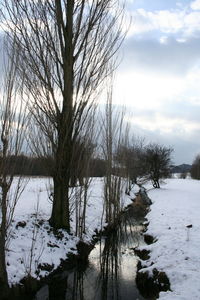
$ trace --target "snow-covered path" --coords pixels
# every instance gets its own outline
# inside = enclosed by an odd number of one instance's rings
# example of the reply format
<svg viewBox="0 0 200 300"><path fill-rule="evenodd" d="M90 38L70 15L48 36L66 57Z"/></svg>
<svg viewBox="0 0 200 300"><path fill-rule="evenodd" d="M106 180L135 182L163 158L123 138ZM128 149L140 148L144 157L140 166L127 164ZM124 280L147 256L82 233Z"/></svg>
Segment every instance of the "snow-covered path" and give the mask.
<svg viewBox="0 0 200 300"><path fill-rule="evenodd" d="M144 261L147 266L150 273L155 268L166 273L170 281L172 292L160 292L160 299L169 300L191 300L200 299L200 212L200 181L188 179L168 179L161 189L149 189L148 194L153 202L151 209L147 217L150 222L147 233L158 239L157 243L144 247L151 251L151 257L148 261ZM190 228L186 227L191 224Z"/></svg>

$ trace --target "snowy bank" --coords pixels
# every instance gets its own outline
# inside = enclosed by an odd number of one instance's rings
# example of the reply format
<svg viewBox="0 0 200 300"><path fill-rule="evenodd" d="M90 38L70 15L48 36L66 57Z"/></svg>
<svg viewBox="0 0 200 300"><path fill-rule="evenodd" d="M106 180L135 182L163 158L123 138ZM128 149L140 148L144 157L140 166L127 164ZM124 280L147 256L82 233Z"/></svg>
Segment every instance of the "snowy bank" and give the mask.
<svg viewBox="0 0 200 300"><path fill-rule="evenodd" d="M150 211L147 216L149 223L148 229L146 233L153 236L157 241L152 244L141 248L150 250L150 258L142 263L146 267L139 272L146 272L147 270L151 276L154 269L165 272L170 281L171 291L160 293L160 299L169 300L186 300L190 299L194 300L200 298L200 287L199 283L200 269L199 251L200 239L200 219L199 215L200 209L200 182L195 180L187 179L168 179L161 189L149 189L148 194L153 203Z"/></svg>
<svg viewBox="0 0 200 300"><path fill-rule="evenodd" d="M22 278L29 275L35 278L39 278L47 275L54 270L60 265L61 261L66 259L69 253L77 254L77 250L76 246L80 239L75 236L75 212L72 213L71 218L72 233L70 234L63 230L57 230L56 232L49 226L48 222L51 212L52 202L49 200L51 180L47 178L31 178L28 183L22 195L17 204L13 221L11 226L10 237L7 246L6 260L9 282L10 286L19 283ZM106 224L103 215L103 188L104 178L93 178L90 186L88 192L86 215L86 233L83 237L84 241L91 241L96 230L101 230ZM125 184L122 189L121 200L121 209L124 209L127 205L131 203L131 199L134 198L134 193L138 191L138 187L135 187L130 196L125 195ZM15 181L12 188L15 189Z"/></svg>

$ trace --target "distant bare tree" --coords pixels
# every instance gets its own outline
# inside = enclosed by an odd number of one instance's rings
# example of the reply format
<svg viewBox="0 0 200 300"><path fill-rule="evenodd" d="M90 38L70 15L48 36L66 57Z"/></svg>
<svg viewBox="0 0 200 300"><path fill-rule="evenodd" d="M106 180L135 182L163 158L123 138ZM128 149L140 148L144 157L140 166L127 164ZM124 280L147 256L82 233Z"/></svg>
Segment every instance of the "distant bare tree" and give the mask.
<svg viewBox="0 0 200 300"><path fill-rule="evenodd" d="M151 144L147 146L146 147L144 157L145 167L150 180L152 180L153 187L156 188L160 188L160 179L162 178L166 178L170 176L171 156L173 149L162 146L158 144Z"/></svg>
<svg viewBox="0 0 200 300"><path fill-rule="evenodd" d="M185 172L182 172L179 177L181 179L186 179L188 174L187 174L186 170Z"/></svg>
<svg viewBox="0 0 200 300"><path fill-rule="evenodd" d="M89 1L59 0L39 0L35 1L29 0L2 0L1 11L4 24L7 28L7 32L11 39L15 39L19 50L19 63L18 74L24 77L27 92L31 96L29 102L30 108L40 131L42 131L55 162L53 173L54 188L53 193L53 205L50 223L53 227L70 229L69 210L69 195L71 159L74 146L90 112L100 88L107 75L107 65L112 59L122 42L123 38L121 34L123 9L119 8L119 1L113 0L93 0ZM113 60L112 68L116 67ZM13 28L16 29L13 35Z"/></svg>
<svg viewBox="0 0 200 300"><path fill-rule="evenodd" d="M133 184L136 183L138 178L145 174L143 163L143 162L144 140L140 138L136 139L132 139L130 142L129 137L124 141L122 142L116 150L114 158L120 165L124 169L128 181L127 190L126 192L129 193Z"/></svg>

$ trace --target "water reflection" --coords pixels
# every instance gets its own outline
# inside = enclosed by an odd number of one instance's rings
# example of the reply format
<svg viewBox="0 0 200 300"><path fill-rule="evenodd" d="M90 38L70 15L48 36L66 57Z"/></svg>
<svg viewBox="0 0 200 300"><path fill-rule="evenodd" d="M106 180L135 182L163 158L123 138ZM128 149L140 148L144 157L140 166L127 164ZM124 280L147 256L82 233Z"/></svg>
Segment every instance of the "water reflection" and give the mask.
<svg viewBox="0 0 200 300"><path fill-rule="evenodd" d="M135 280L137 260L134 254L133 248L139 245L142 239L140 234L141 230L141 226L138 226L138 222L136 222L131 215L130 210L122 216L121 221L117 228L113 231L109 237L103 240L102 250L100 250L100 270L99 279L101 287L101 295L96 299L143 299L139 295L135 285Z"/></svg>
<svg viewBox="0 0 200 300"><path fill-rule="evenodd" d="M122 215L120 224L110 233L109 237L102 237L100 241L91 253L89 257L88 267L77 269L70 272L66 272L58 280L58 286L56 286L57 279L55 280L53 288L49 286L48 297L42 299L71 300L129 300L144 299L139 293L136 287L135 282L137 259L134 254L133 248L139 245L142 241L141 234L141 226L138 225L139 221L136 222L132 216L130 208L127 212ZM38 300L41 298L36 298L34 299Z"/></svg>

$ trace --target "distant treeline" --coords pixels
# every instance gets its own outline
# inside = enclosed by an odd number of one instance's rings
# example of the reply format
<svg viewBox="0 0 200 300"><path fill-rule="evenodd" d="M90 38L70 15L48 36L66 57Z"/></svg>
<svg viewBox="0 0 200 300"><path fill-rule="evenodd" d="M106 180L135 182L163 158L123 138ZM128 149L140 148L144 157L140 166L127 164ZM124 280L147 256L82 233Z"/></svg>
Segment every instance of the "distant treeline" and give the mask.
<svg viewBox="0 0 200 300"><path fill-rule="evenodd" d="M35 176L52 176L53 172L54 164L53 158L51 157L32 157L24 155L16 156L10 155L12 156L9 156L4 164L7 170L14 175ZM106 164L104 160L97 158L92 158L89 164L89 167L87 171L88 173L87 175L91 177L101 177L105 175L106 171ZM1 156L0 159L1 161Z"/></svg>

